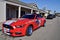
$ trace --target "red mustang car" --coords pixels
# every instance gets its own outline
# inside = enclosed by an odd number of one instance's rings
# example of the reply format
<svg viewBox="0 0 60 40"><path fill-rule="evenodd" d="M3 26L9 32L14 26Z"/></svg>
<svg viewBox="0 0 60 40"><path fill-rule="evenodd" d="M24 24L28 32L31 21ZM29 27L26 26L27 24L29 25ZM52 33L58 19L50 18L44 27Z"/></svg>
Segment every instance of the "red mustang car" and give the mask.
<svg viewBox="0 0 60 40"><path fill-rule="evenodd" d="M46 19L40 15L38 14L27 14L25 15L20 18L13 20L14 19L10 20L9 20L3 23L2 32L5 34L12 36L22 36L27 35L28 36L32 35L32 32L36 29L42 26L44 26L45 22L46 24Z"/></svg>

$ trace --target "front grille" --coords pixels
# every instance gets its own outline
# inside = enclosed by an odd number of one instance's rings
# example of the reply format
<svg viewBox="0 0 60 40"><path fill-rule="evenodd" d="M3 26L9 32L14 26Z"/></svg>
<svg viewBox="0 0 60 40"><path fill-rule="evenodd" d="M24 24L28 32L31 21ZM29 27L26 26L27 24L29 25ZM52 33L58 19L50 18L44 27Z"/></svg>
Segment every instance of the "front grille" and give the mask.
<svg viewBox="0 0 60 40"><path fill-rule="evenodd" d="M15 33L16 35L23 34L21 32L17 32Z"/></svg>
<svg viewBox="0 0 60 40"><path fill-rule="evenodd" d="M3 24L3 27L10 29L13 29L12 26L5 24Z"/></svg>

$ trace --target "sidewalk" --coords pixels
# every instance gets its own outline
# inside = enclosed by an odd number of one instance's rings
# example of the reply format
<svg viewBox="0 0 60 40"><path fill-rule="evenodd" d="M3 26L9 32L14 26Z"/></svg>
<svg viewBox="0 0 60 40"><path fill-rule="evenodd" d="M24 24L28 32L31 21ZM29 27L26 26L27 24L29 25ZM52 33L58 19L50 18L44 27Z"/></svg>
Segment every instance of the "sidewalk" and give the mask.
<svg viewBox="0 0 60 40"><path fill-rule="evenodd" d="M1 29L2 31L2 22L0 22L0 40L4 40L4 39L1 34L2 34Z"/></svg>
<svg viewBox="0 0 60 40"><path fill-rule="evenodd" d="M0 22L0 32L2 28L2 22Z"/></svg>

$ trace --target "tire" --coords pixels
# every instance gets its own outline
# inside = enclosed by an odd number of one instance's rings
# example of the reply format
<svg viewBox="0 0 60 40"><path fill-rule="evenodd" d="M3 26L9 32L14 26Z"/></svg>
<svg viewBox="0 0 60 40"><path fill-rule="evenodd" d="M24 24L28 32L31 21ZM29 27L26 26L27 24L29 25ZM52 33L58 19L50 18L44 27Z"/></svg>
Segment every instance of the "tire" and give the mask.
<svg viewBox="0 0 60 40"><path fill-rule="evenodd" d="M29 36L31 36L33 31L32 26L29 26L27 29L26 35Z"/></svg>

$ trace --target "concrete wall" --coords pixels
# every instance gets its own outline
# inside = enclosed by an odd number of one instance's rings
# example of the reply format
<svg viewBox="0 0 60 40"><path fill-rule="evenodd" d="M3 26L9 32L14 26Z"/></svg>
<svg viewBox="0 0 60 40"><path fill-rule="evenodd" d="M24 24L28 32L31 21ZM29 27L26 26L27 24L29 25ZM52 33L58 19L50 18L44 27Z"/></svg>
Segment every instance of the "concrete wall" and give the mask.
<svg viewBox="0 0 60 40"><path fill-rule="evenodd" d="M6 19L6 3L4 1L0 1L0 22L4 22Z"/></svg>

